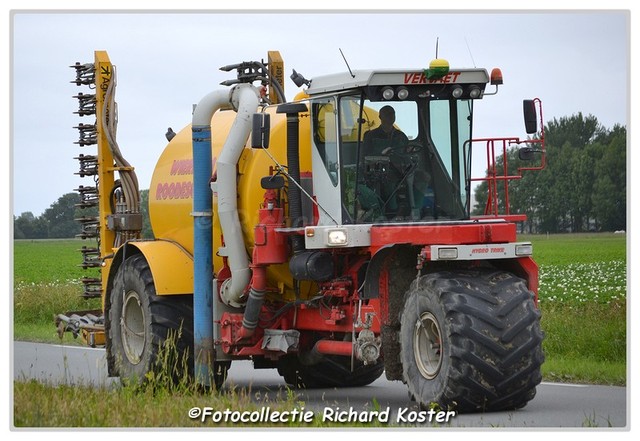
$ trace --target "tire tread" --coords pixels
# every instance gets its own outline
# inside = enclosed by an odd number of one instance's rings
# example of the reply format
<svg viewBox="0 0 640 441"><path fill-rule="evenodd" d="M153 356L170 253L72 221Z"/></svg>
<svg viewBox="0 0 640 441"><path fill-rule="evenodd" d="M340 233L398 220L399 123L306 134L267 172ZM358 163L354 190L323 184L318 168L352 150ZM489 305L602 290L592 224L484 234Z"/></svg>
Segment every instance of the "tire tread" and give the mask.
<svg viewBox="0 0 640 441"><path fill-rule="evenodd" d="M535 389L541 380L540 366L544 360L541 345L543 335L539 325L540 313L534 305L532 293L528 291L523 280L508 272L479 270L461 270L428 274L421 277L408 292L405 310L412 307L418 296L424 296L428 292L435 293L446 318L450 344L450 365L444 385L439 396L428 396L427 380L421 377L416 380L409 377L415 376L415 369L402 368L412 396L422 397L421 403L426 406L432 401L438 402L443 408L454 407L460 411L492 411L514 409L524 406L535 394ZM405 363L412 358L410 342L406 341L402 349L402 359ZM402 324L410 325L410 318Z"/></svg>

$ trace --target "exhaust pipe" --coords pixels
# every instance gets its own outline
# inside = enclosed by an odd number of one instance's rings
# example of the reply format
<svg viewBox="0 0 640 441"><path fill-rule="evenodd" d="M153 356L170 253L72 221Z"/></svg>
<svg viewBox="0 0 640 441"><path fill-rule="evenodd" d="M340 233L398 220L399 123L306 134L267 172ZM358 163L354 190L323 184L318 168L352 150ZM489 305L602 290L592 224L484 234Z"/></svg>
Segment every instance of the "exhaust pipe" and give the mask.
<svg viewBox="0 0 640 441"><path fill-rule="evenodd" d="M300 183L299 139L299 113L308 111L307 106L301 103L287 103L278 106L277 113L285 113L287 117L287 160L288 172L291 177L296 183ZM303 223L302 214L302 198L300 189L297 185L291 184L288 189L289 216L292 223L291 227L298 227ZM296 254L304 249L304 237L297 235L293 235L291 239L292 251Z"/></svg>
<svg viewBox="0 0 640 441"><path fill-rule="evenodd" d="M327 355L354 356L354 347L352 341L342 341L324 340L320 340L316 342L312 351L320 354Z"/></svg>

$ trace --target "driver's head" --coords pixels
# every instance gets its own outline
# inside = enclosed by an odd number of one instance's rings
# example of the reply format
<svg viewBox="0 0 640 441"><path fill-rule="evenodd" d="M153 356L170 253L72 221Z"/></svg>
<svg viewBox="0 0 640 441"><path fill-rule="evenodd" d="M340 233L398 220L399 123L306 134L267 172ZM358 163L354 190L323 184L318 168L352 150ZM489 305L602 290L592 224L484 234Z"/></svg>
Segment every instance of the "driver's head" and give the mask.
<svg viewBox="0 0 640 441"><path fill-rule="evenodd" d="M390 125L394 123L395 121L395 111L393 107L389 105L384 105L379 111L379 117L381 121L382 125Z"/></svg>

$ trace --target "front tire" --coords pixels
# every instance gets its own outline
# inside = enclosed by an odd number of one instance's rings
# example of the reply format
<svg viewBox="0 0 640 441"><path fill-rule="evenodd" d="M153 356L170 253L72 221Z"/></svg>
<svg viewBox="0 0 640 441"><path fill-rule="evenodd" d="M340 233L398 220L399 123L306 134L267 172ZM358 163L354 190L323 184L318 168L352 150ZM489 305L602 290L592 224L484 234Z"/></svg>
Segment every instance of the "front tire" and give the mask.
<svg viewBox="0 0 640 441"><path fill-rule="evenodd" d="M540 367L544 359L541 346L543 336L539 325L540 314L533 301L533 297L522 279L506 272L477 270L434 273L423 276L410 286L401 316L401 359L403 367L403 378L411 394L424 409L436 403L440 408L466 412L509 410L522 407L535 396L535 389L541 380Z"/></svg>
<svg viewBox="0 0 640 441"><path fill-rule="evenodd" d="M126 259L117 272L110 295L109 324L107 343L107 360L114 369L113 375L121 377L122 381L131 381L139 384L147 381L149 372L166 374L173 381L181 381L193 375L193 317L191 296L157 296L149 265L143 255L139 254Z"/></svg>

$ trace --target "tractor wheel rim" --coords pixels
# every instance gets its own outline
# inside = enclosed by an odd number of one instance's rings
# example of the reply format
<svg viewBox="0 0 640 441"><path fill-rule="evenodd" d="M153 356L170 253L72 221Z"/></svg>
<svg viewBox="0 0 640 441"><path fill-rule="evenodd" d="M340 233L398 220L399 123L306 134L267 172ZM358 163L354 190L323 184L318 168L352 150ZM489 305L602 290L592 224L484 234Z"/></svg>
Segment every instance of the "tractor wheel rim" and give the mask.
<svg viewBox="0 0 640 441"><path fill-rule="evenodd" d="M121 322L121 332L124 351L127 358L132 364L136 364L140 362L145 346L144 315L138 293L134 291L129 291L125 297Z"/></svg>
<svg viewBox="0 0 640 441"><path fill-rule="evenodd" d="M416 322L414 330L413 346L416 363L421 375L430 380L437 376L442 364L442 355L441 346L442 340L440 327L434 315L429 312L423 312Z"/></svg>

